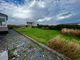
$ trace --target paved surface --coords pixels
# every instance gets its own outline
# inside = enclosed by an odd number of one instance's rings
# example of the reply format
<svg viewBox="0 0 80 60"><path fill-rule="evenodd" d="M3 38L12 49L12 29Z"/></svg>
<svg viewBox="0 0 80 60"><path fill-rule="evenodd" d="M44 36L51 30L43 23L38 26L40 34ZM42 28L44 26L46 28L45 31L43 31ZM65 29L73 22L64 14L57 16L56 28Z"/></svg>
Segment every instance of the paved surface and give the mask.
<svg viewBox="0 0 80 60"><path fill-rule="evenodd" d="M12 30L11 29L8 35L7 35L5 39L8 41L8 45L9 55L9 60L62 60L57 56L55 55L48 51L49 50L44 49L36 44L32 42L32 41L27 38L26 38L18 33Z"/></svg>
<svg viewBox="0 0 80 60"><path fill-rule="evenodd" d="M6 35L7 34L0 34L0 53L6 50L7 50L7 40L5 39Z"/></svg>
<svg viewBox="0 0 80 60"><path fill-rule="evenodd" d="M8 52L6 51L4 51L0 53L0 60L8 60Z"/></svg>
<svg viewBox="0 0 80 60"><path fill-rule="evenodd" d="M0 60L8 60L8 56L7 47L7 40L5 39L6 35L7 34L1 34L0 32ZM5 58L4 59L4 57L5 57Z"/></svg>

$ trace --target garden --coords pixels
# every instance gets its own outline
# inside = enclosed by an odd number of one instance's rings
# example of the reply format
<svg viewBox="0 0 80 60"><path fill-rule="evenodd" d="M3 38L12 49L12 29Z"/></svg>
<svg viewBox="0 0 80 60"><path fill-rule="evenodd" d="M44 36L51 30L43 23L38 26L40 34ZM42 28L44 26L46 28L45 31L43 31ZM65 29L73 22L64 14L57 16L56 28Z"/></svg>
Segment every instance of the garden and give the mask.
<svg viewBox="0 0 80 60"><path fill-rule="evenodd" d="M16 28L16 32L17 31L25 35L26 36L28 36L41 43L45 45L46 45L52 49L53 49L59 52L60 53L65 55L73 60L80 60L80 36L79 38L80 34L80 30L78 29L76 29L64 28L60 30L54 29L40 28L34 27L36 28L27 27L24 27L20 28Z"/></svg>

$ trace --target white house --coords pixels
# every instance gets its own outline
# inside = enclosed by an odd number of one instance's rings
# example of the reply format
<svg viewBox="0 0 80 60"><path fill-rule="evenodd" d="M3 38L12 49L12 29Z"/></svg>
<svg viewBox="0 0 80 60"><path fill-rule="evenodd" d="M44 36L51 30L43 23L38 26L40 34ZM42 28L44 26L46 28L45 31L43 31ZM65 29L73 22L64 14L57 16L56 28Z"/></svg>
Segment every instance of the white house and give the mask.
<svg viewBox="0 0 80 60"><path fill-rule="evenodd" d="M7 32L8 30L7 24L8 16L4 14L0 13L0 32L5 31Z"/></svg>
<svg viewBox="0 0 80 60"><path fill-rule="evenodd" d="M37 26L37 22L33 19L26 19L26 25L30 27L33 26Z"/></svg>

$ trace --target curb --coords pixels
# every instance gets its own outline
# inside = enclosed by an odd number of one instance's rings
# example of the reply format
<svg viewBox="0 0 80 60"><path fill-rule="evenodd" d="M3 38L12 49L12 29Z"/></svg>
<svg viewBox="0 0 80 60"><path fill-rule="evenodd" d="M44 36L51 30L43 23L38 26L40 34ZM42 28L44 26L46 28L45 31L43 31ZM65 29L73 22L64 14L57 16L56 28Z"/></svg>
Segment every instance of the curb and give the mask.
<svg viewBox="0 0 80 60"><path fill-rule="evenodd" d="M54 50L43 44L38 42L32 38L26 35L19 32L14 29L14 31L15 31L20 34L29 39L36 44L42 47L43 48L47 49L47 50L56 55L62 60L72 60L70 58L65 56L66 55L61 54Z"/></svg>

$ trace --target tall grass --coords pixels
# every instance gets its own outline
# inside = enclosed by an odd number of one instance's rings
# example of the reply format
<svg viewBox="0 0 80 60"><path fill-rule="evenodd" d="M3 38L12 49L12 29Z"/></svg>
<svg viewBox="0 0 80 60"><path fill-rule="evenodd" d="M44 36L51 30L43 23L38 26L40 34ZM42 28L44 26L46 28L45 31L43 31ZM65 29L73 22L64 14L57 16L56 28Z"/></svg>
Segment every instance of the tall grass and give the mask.
<svg viewBox="0 0 80 60"><path fill-rule="evenodd" d="M80 45L77 44L73 42L69 42L65 40L62 40L58 38L59 39L54 39L49 42L48 46L53 49L65 55L73 60L80 60Z"/></svg>
<svg viewBox="0 0 80 60"><path fill-rule="evenodd" d="M75 36L80 36L80 30L78 29L69 29L65 28L61 30L63 34L71 34Z"/></svg>

